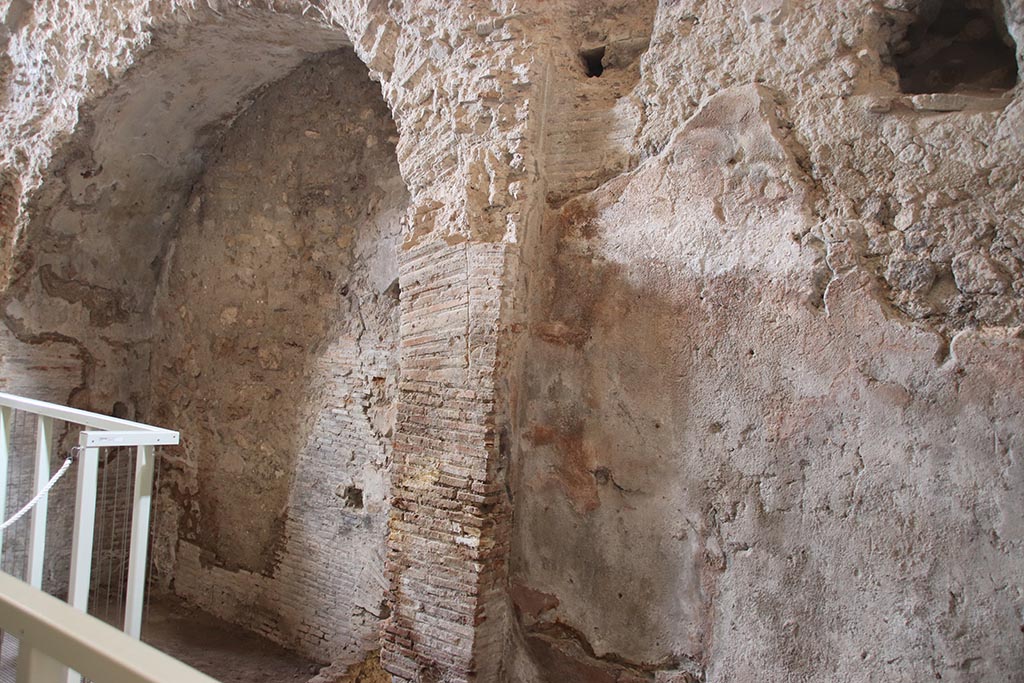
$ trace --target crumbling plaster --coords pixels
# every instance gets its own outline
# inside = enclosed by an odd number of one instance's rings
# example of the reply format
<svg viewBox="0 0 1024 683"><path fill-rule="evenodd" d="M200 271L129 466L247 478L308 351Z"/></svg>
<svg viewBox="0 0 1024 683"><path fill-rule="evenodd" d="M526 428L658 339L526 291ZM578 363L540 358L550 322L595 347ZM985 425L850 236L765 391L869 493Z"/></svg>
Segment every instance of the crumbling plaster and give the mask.
<svg viewBox="0 0 1024 683"><path fill-rule="evenodd" d="M1007 93L902 96L890 54L922 3L899 1L704 0L608 3L367 2L245 4L13 3L6 8L3 246L7 253L5 372L24 366L36 348L82 359L74 400L104 410L148 367L146 327L117 312L125 305L144 321L159 277L126 260L140 292L127 299L93 259L125 242L113 237L89 258L70 239L46 241L62 197L76 199L90 184L60 180L112 120L101 116L146 68L188 64L188 37L212 36L216 48L196 68L219 95L196 91L208 112L165 119L182 136L170 167L151 176L182 210L205 153L262 84L285 75L309 54L351 44L380 86L398 128L397 159L411 201L401 237L399 354L386 569L391 615L384 624L382 662L399 680L921 680L1017 680L1021 663L1021 341L1021 99L1019 86ZM157 255L166 219L155 204L95 234L142 236ZM998 6L1021 55L1024 4L1009 0ZM608 69L590 79L578 52L604 45ZM80 258L87 277L46 265ZM240 60L255 70L233 90ZM144 390L128 402L148 411ZM118 173L151 168L142 158Z"/></svg>
<svg viewBox="0 0 1024 683"><path fill-rule="evenodd" d="M617 107L641 109L634 119L639 167L581 196L551 203L530 267L529 340L523 353L513 491L515 524L510 585L519 625L514 638L531 656L508 659L520 678L542 680L1019 680L1021 664L1020 411L1021 313L1020 194L1022 159L1019 87L1009 92L903 96L889 54L920 4L757 2L662 2L636 87ZM1020 4L1003 5L1008 31L1020 41Z"/></svg>

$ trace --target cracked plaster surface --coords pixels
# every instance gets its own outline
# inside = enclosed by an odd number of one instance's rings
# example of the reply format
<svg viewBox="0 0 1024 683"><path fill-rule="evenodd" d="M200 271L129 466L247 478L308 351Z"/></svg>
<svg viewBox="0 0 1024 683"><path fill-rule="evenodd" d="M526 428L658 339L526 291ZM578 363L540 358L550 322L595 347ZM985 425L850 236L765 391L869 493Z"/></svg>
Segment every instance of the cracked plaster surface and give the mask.
<svg viewBox="0 0 1024 683"><path fill-rule="evenodd" d="M188 218L193 184L226 131L262 88L315 54L351 44L381 88L397 129L396 157L411 203L399 236L402 321L394 440L405 449L389 481L396 493L388 549L395 575L366 577L353 614L384 616L372 597L383 583L398 617L385 622L383 664L400 680L598 680L1017 680L1021 648L1021 338L1021 90L903 94L896 67L917 18L937 3L921 1L701 0L631 3L609 0L600 3L360 2L257 4L13 2L3 5L3 164L0 224L6 278L4 360L7 386L49 391L104 410L117 401L149 409L149 395L125 378L145 376L150 363L144 344L170 229ZM1021 43L1024 4L991 2L1000 40ZM453 254L465 273L494 254L499 265L459 291L457 270L425 267L434 254ZM456 435L478 432L484 476L473 474ZM461 507L433 494L436 482L488 499ZM580 52L606 48L602 76L588 78ZM140 138L155 125L177 132L167 148ZM436 565L401 564L425 548L437 550ZM189 53L189 39L209 41L208 61ZM294 626L267 619L256 626L278 636ZM240 572L226 571L217 590L229 596ZM378 440L387 418L367 416ZM344 657L373 646L360 636ZM276 363L269 347L255 364Z"/></svg>

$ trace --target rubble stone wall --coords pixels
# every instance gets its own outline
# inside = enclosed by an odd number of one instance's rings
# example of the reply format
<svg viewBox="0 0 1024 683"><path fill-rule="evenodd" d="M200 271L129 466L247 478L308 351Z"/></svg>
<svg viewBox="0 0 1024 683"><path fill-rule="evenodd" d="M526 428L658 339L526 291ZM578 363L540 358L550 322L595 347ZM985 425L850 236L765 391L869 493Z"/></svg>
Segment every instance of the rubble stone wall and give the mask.
<svg viewBox="0 0 1024 683"><path fill-rule="evenodd" d="M1012 680L1023 667L1021 412L1024 279L1020 68L1024 20L1021 0L814 0L542 1L114 2L3 2L0 122L0 247L3 251L3 382L84 407L177 423L198 447L169 463L156 563L168 586L243 626L343 663L379 645L383 666L402 681ZM283 596L330 585L345 598L313 612ZM295 426L244 443L252 414ZM351 129L336 148L301 113ZM342 207L373 207L356 226ZM345 90L330 100L317 71ZM351 172L354 149L374 170ZM249 227L240 235L226 229L232 213ZM224 383L233 366L247 380ZM265 315L246 307L263 296Z"/></svg>

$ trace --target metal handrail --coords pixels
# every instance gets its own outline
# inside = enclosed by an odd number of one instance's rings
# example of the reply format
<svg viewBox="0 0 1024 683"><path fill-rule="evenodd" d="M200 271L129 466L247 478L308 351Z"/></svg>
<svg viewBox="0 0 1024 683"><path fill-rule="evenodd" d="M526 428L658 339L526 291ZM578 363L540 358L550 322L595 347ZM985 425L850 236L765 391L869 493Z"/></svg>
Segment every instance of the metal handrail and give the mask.
<svg viewBox="0 0 1024 683"><path fill-rule="evenodd" d="M217 683L214 679L155 649L5 573L0 572L0 627L19 638L18 673L17 680L35 683L55 683L62 680L68 667L91 680L107 683Z"/></svg>
<svg viewBox="0 0 1024 683"><path fill-rule="evenodd" d="M171 440L166 443L178 443L178 432L119 418L112 417L61 405L0 392L0 405L23 411L93 428L99 430L118 432L143 432L161 434Z"/></svg>
<svg viewBox="0 0 1024 683"><path fill-rule="evenodd" d="M124 626L125 633L137 639L141 634L148 541L156 446L178 444L180 439L178 432L46 402L0 392L0 511L6 510L6 487L13 411L34 413L38 418L34 474L34 491L39 495L48 483L56 420L85 427L79 434L80 453L77 462L77 481L68 602L73 607L85 613L88 606L96 509L97 483L100 448L132 446L137 449L131 523L131 536L128 560ZM32 509L29 539L27 581L35 589L41 589L45 548L47 504L46 494L42 493L38 504ZM78 677L69 675L66 680L73 683Z"/></svg>

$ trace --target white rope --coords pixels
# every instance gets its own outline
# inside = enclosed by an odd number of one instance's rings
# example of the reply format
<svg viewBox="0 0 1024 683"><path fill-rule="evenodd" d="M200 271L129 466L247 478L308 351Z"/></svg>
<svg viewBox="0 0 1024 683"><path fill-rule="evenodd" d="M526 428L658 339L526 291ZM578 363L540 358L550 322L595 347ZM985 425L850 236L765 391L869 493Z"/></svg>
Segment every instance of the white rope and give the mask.
<svg viewBox="0 0 1024 683"><path fill-rule="evenodd" d="M4 530L15 523L35 506L53 487L66 472L74 461L74 456L69 456L58 471L52 477L43 489L22 508L3 524L0 524L0 531Z"/></svg>

